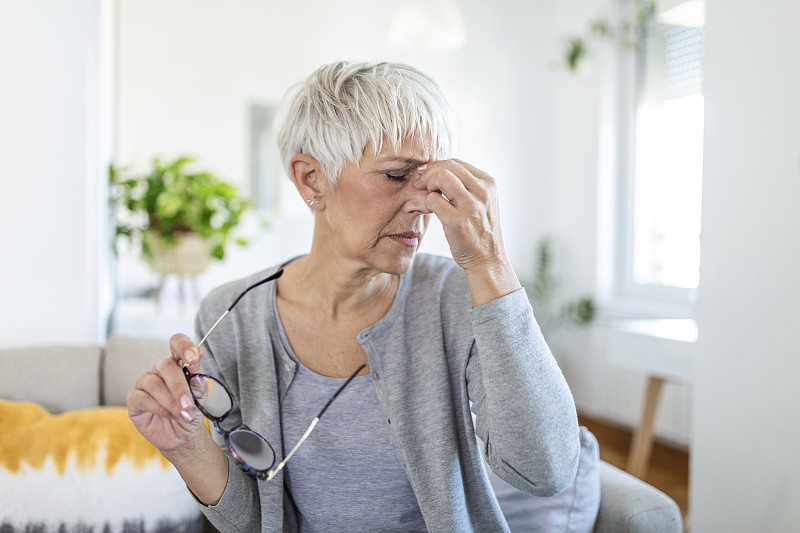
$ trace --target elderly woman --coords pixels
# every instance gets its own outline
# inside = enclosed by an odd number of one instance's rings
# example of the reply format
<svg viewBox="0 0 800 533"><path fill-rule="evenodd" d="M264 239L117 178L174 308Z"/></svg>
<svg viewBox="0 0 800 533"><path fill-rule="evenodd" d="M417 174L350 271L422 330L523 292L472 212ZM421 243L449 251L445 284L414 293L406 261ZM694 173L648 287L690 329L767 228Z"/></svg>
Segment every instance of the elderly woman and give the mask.
<svg viewBox="0 0 800 533"><path fill-rule="evenodd" d="M501 232L495 179L470 164L451 157L453 122L448 102L435 82L417 70L402 64L339 62L319 68L296 90L284 112L278 139L285 166L315 220L309 254L214 290L202 303L196 321L198 338L216 330L197 345L187 335L175 335L170 341L171 355L141 377L128 396L129 415L140 432L172 462L212 523L223 531L505 531L507 525L491 487L484 461L506 482L532 495L547 496L559 493L575 479L581 448L575 407L568 388L536 324L530 304L507 258ZM433 214L441 222L453 259L416 253ZM199 375L217 378L233 400L217 411L204 387L217 382ZM210 433L204 426L203 413L215 424Z"/></svg>

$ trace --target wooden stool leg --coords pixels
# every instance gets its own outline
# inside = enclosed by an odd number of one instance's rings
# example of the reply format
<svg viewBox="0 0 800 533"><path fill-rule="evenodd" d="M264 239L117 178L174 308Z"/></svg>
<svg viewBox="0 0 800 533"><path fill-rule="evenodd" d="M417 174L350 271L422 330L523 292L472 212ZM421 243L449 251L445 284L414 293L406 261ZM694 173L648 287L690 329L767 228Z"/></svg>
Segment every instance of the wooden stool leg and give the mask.
<svg viewBox="0 0 800 533"><path fill-rule="evenodd" d="M194 301L196 306L199 306L201 300L198 282L196 275L191 275L192 286L193 290Z"/></svg>
<svg viewBox="0 0 800 533"><path fill-rule="evenodd" d="M653 439L653 428L656 412L661 390L665 380L655 376L650 376L647 385L644 404L639 424L634 432L629 455L627 469L630 474L641 479L646 475L652 449Z"/></svg>
<svg viewBox="0 0 800 533"><path fill-rule="evenodd" d="M179 296L181 303L185 303L186 301L186 294L185 285L186 281L185 276L181 275L178 276L179 290Z"/></svg>
<svg viewBox="0 0 800 533"><path fill-rule="evenodd" d="M161 302L161 298L165 282L166 275L160 275L158 286L156 290L155 297L155 301L156 307L160 307Z"/></svg>

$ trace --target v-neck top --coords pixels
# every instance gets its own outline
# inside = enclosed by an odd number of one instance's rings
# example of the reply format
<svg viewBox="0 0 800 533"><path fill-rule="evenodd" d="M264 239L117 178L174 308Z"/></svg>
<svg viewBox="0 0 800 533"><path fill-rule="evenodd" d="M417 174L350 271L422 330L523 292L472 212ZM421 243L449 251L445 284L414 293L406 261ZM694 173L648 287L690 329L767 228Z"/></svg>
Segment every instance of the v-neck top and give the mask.
<svg viewBox="0 0 800 533"><path fill-rule="evenodd" d="M354 378L331 404L311 434L284 468L285 486L296 507L300 533L355 532L362 531L427 532L423 517L412 488L389 439L386 424L370 374ZM294 353L278 316L278 324L284 349L298 366L296 374L281 403L281 420L283 441L289 448L298 442L315 415L348 379L323 376L306 367Z"/></svg>

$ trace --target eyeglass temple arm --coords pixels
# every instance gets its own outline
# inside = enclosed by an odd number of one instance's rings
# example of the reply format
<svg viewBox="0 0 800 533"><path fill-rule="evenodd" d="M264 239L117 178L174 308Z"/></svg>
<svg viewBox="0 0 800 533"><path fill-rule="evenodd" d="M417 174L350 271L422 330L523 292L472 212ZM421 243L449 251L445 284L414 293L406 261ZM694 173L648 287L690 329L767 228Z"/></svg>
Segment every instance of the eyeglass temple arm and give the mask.
<svg viewBox="0 0 800 533"><path fill-rule="evenodd" d="M259 281L245 289L234 301L207 332L200 342L196 346L200 346L204 343L211 333L217 326L232 310L238 303L245 294L254 288L270 281L277 279L283 275L285 269L281 268L273 274L264 279Z"/></svg>
<svg viewBox="0 0 800 533"><path fill-rule="evenodd" d="M367 366L366 364L361 364L355 371L335 393L328 401L319 413L316 418L319 419L321 417L331 404L348 384L356 377L359 372Z"/></svg>
<svg viewBox="0 0 800 533"><path fill-rule="evenodd" d="M334 400L341 392L356 376L360 371L366 367L366 364L362 364L347 380L336 392L325 405L317 416L312 421L310 425L298 442L285 458L273 469L268 472L267 481L271 480L284 466L309 436L319 421L321 417Z"/></svg>
<svg viewBox="0 0 800 533"><path fill-rule="evenodd" d="M298 449L305 441L309 436L319 421L319 417L315 417L306 431L295 446L290 452L275 468L270 470L267 475L267 481L271 480L276 475L282 470L285 465Z"/></svg>

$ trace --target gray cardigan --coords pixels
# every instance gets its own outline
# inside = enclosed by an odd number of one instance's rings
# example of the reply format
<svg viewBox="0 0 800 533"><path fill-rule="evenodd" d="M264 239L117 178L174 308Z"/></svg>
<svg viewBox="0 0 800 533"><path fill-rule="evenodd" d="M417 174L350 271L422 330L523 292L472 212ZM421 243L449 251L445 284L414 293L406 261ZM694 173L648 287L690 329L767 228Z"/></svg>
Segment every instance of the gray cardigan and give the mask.
<svg viewBox="0 0 800 533"><path fill-rule="evenodd" d="M402 275L392 307L381 320L359 333L358 340L366 352L389 437L407 473L429 530L447 532L480 532L509 531L492 490L480 455L500 477L519 489L540 496L554 495L568 486L575 477L580 451L577 417L571 393L536 324L524 289L471 309L471 299L464 273L451 259L419 253L408 273ZM223 424L226 429L242 423L266 437L280 459L295 443L282 443L279 407L297 368L281 344L275 310L275 283L269 283L248 293L208 339L203 371L219 377L233 393L238 407ZM203 508L203 512L221 532L275 532L296 530L296 515L290 499L284 492L282 471L270 482L258 482L239 470L238 464L229 456L229 477L225 491L217 506ZM204 300L196 319L197 336L202 336L243 289L276 269L271 269L218 288ZM356 463L332 468L358 468Z"/></svg>

